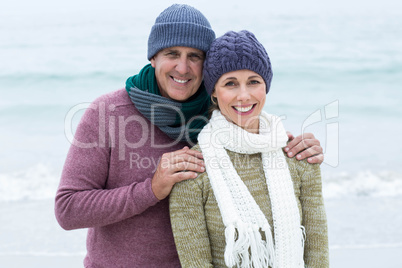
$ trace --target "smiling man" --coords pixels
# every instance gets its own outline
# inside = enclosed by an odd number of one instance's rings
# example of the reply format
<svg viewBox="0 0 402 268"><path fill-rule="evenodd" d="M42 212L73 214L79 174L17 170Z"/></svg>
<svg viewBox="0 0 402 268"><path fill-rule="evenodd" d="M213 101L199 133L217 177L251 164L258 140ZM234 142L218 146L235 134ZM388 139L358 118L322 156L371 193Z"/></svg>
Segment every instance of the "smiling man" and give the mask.
<svg viewBox="0 0 402 268"><path fill-rule="evenodd" d="M198 49L187 47L172 47L164 49L151 58L151 64L154 69L158 87L160 89L160 93L163 97L179 101L185 101L195 94L198 90L202 81L202 70L204 58L204 52Z"/></svg>
<svg viewBox="0 0 402 268"><path fill-rule="evenodd" d="M198 134L206 123L210 102L210 98L202 82L202 69L205 53L216 36L209 23L201 12L191 6L174 4L163 11L156 19L148 40L148 59L152 62L142 68L138 74L128 78L126 82L126 88L104 95L95 100L82 117L75 134L75 141L71 146L65 163L55 201L55 212L57 220L64 229L88 228L87 245L87 254L84 261L85 267L180 267L169 218L168 197L174 184L180 181L195 178L197 173L205 171L202 154L187 147L196 143ZM290 151L294 153L301 151L301 158L310 157L313 162L322 162L322 148L313 136L303 135L310 138L303 140L299 137L289 143ZM305 144L311 145L307 150Z"/></svg>

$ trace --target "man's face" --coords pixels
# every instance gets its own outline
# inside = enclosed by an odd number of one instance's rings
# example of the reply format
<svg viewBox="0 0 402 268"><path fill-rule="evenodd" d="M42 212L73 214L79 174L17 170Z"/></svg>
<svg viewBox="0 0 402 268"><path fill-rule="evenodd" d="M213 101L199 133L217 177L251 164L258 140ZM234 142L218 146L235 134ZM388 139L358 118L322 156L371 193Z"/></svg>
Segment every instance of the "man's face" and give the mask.
<svg viewBox="0 0 402 268"><path fill-rule="evenodd" d="M151 60L151 64L155 69L156 80L162 96L179 101L185 101L195 94L200 86L202 81L202 69L205 56L203 51L194 48L186 47L171 47L159 51Z"/></svg>

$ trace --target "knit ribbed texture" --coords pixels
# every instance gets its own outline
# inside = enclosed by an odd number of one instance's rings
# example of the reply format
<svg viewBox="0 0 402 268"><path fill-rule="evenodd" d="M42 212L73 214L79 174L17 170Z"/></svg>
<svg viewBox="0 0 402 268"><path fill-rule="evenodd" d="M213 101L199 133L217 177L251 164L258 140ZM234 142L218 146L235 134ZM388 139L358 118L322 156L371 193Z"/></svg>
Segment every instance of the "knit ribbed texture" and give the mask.
<svg viewBox="0 0 402 268"><path fill-rule="evenodd" d="M155 23L151 30L148 41L148 59L150 60L155 54L161 50L169 47L182 46L195 48L205 52L209 49L211 43L215 38L215 34L209 22L201 12L193 7L183 4L173 4L173 5L164 10L156 19Z"/></svg>
<svg viewBox="0 0 402 268"><path fill-rule="evenodd" d="M207 53L203 71L204 77L204 82L208 93L211 94L216 83L222 75L228 72L246 69L256 72L263 78L266 84L266 94L269 91L273 74L270 59L264 47L251 32L245 30L238 32L231 31L216 39L211 45L210 49Z"/></svg>
<svg viewBox="0 0 402 268"><path fill-rule="evenodd" d="M198 134L206 123L205 119L208 115L208 108L211 100L205 90L203 82L195 94L190 99L185 102L180 102L161 96L155 76L155 70L149 63L141 70L139 74L129 77L126 82L126 89L132 101L138 110L152 123L174 140L179 141L184 141L191 145L196 144Z"/></svg>
<svg viewBox="0 0 402 268"><path fill-rule="evenodd" d="M224 235L225 228L219 208L206 171L193 180L189 180L176 184L170 195L170 215L176 244L182 267L186 268L193 267L205 267L226 268L224 253L226 243ZM319 165L312 165L305 161L299 161L294 158L286 158L290 172L301 219L301 223L305 228L306 235L304 249L304 259L306 267L313 268L329 268L329 254L325 208L323 203L320 170ZM262 166L261 154L240 154L227 151L233 165L267 219L270 225L273 226L271 202ZM200 151L199 145L192 148ZM275 236L275 232L272 228L273 236Z"/></svg>

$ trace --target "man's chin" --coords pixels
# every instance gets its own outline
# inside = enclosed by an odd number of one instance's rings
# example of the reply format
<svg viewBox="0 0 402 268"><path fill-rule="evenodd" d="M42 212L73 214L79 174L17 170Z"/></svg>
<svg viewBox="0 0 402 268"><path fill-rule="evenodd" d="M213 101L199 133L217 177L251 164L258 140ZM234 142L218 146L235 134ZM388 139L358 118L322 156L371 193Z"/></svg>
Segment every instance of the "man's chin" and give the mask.
<svg viewBox="0 0 402 268"><path fill-rule="evenodd" d="M184 102L191 98L196 92L193 94L188 93L193 91L190 89L175 89L177 90L172 90L169 95L169 98L176 101L183 102Z"/></svg>

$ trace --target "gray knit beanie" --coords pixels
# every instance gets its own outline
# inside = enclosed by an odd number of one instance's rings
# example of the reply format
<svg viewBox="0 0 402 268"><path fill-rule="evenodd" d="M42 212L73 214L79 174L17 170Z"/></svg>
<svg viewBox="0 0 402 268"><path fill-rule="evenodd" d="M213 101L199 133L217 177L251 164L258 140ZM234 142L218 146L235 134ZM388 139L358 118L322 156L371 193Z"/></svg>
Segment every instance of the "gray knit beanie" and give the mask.
<svg viewBox="0 0 402 268"><path fill-rule="evenodd" d="M176 46L184 46L199 49L205 52L209 49L210 45L215 38L215 34L209 22L201 12L193 7L183 4L173 4L173 5L164 10L156 19L155 23L151 30L148 41L148 61L159 51L166 48Z"/></svg>
<svg viewBox="0 0 402 268"><path fill-rule="evenodd" d="M235 32L231 31L216 39L211 45L210 49L207 53L203 68L204 82L207 92L211 95L216 83L223 74L233 71L247 69L256 72L264 79L266 86L266 94L269 91L273 74L269 57L264 47L256 38L253 33L244 30L239 32Z"/></svg>

